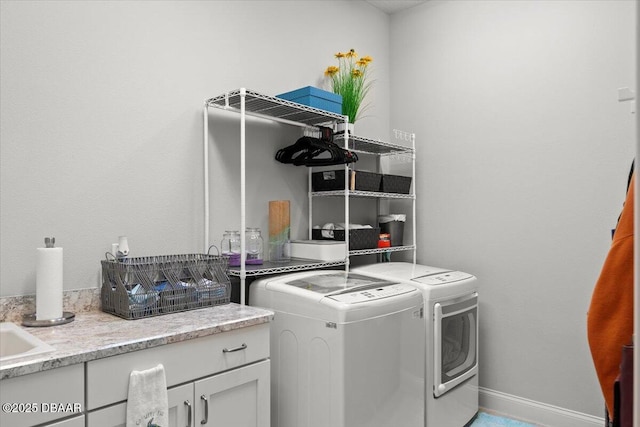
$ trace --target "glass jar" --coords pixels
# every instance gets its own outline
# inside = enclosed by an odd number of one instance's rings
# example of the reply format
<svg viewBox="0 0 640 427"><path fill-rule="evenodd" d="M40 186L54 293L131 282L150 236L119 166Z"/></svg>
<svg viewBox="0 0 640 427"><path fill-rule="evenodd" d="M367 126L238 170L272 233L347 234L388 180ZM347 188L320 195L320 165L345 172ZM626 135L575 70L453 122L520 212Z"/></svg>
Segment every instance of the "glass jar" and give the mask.
<svg viewBox="0 0 640 427"><path fill-rule="evenodd" d="M240 266L241 244L240 232L235 230L228 230L224 232L223 238L221 242L221 254L229 257L229 266L235 267Z"/></svg>
<svg viewBox="0 0 640 427"><path fill-rule="evenodd" d="M263 264L263 240L260 228L246 228L245 238L246 252L246 259L245 263L248 265L259 265Z"/></svg>

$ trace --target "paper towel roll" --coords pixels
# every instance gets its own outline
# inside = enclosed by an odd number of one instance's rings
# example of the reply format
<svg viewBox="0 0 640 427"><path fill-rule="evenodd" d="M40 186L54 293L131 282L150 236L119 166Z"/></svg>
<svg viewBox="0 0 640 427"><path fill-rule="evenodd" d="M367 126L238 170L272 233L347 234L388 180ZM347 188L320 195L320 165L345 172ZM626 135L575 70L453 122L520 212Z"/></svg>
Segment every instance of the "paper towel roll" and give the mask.
<svg viewBox="0 0 640 427"><path fill-rule="evenodd" d="M62 318L63 314L63 248L57 247L53 248L37 248L36 285L36 320L50 320Z"/></svg>

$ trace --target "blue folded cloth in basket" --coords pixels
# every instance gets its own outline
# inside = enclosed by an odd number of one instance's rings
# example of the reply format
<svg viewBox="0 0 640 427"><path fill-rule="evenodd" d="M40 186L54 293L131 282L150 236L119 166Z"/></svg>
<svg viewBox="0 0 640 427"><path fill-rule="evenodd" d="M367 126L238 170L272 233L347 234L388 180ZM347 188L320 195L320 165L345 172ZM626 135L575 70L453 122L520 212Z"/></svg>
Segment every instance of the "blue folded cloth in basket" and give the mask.
<svg viewBox="0 0 640 427"><path fill-rule="evenodd" d="M157 302L158 298L158 291L147 291L141 284L137 284L130 290L126 290L129 296L129 300L130 304L140 306L148 306L153 304Z"/></svg>
<svg viewBox="0 0 640 427"><path fill-rule="evenodd" d="M227 288L225 284L220 283L212 281L208 279L201 279L198 283L198 295L200 299L210 300L215 299L225 298L227 293Z"/></svg>

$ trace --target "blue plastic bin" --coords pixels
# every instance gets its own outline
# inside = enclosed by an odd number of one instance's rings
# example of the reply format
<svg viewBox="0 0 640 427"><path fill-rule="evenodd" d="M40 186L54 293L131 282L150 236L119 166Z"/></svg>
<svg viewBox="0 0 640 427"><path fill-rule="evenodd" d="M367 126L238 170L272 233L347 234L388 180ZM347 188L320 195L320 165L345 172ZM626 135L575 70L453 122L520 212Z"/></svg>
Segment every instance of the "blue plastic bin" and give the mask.
<svg viewBox="0 0 640 427"><path fill-rule="evenodd" d="M307 86L293 91L277 95L276 97L301 104L312 107L335 113L342 114L342 97L341 95L326 91L311 86Z"/></svg>

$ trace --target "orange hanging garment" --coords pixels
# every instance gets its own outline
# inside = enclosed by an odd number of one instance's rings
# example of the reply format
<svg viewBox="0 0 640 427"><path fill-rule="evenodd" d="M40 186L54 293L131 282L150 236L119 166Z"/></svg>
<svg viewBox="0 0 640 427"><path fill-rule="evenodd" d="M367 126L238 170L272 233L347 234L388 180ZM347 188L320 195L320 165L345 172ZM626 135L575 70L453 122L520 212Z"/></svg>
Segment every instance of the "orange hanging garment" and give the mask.
<svg viewBox="0 0 640 427"><path fill-rule="evenodd" d="M614 414L614 383L619 372L623 346L631 342L633 331L633 297L634 275L633 271L634 221L634 177L632 177L622 212L613 237L613 241L594 289L587 319L587 335L596 371L609 414Z"/></svg>

